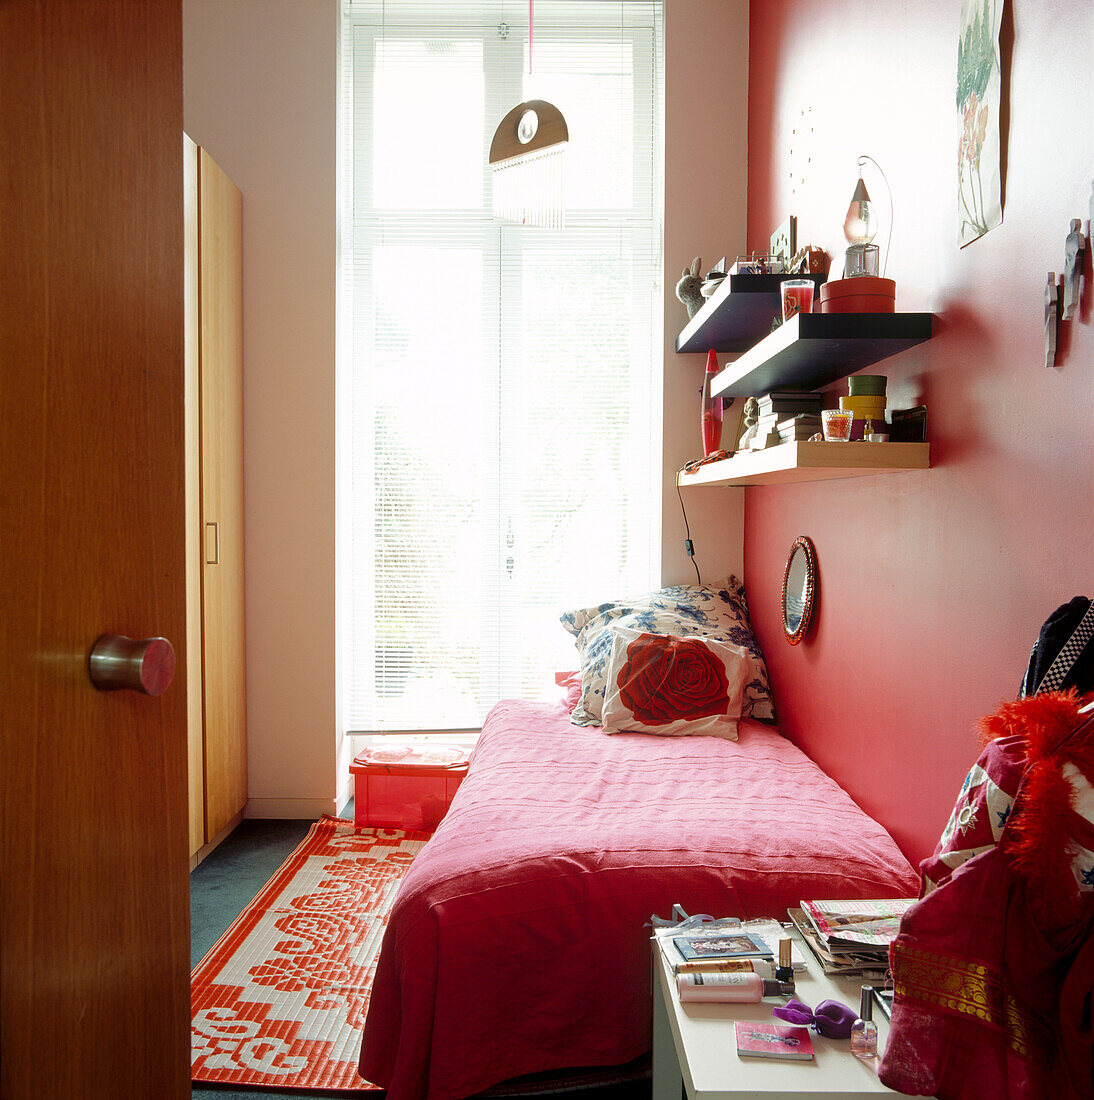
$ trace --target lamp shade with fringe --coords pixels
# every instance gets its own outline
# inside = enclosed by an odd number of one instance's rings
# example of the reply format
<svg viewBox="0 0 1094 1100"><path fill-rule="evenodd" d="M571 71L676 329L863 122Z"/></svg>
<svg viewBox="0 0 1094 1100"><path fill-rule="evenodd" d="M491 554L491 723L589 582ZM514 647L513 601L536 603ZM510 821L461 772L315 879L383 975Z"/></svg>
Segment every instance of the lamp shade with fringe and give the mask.
<svg viewBox="0 0 1094 1100"><path fill-rule="evenodd" d="M563 229L563 155L569 139L567 124L560 110L548 101L535 99L520 103L505 115L495 132L489 152L489 162L493 171L493 214L509 222L555 229Z"/></svg>

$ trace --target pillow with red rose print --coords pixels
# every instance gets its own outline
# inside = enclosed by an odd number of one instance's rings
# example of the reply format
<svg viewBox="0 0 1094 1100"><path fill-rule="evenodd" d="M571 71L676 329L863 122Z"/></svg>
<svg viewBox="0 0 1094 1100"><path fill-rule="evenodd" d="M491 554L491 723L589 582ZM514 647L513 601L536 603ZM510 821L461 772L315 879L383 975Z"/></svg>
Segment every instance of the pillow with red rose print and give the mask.
<svg viewBox="0 0 1094 1100"><path fill-rule="evenodd" d="M736 740L744 699L744 689L750 674L749 654L742 647L713 638L656 634L615 626L608 666L608 683L602 712L602 725L605 733L634 732L672 736L691 735L711 735Z"/></svg>
<svg viewBox="0 0 1094 1100"><path fill-rule="evenodd" d="M578 725L599 725L607 683L607 670L613 630L622 627L655 633L713 638L745 648L749 655L751 674L745 688L744 715L774 725L775 712L764 658L750 625L745 589L738 578L730 576L716 583L670 586L639 597L603 603L597 606L569 611L561 616L562 625L573 635L580 661L582 688L581 700L571 713L571 721Z"/></svg>

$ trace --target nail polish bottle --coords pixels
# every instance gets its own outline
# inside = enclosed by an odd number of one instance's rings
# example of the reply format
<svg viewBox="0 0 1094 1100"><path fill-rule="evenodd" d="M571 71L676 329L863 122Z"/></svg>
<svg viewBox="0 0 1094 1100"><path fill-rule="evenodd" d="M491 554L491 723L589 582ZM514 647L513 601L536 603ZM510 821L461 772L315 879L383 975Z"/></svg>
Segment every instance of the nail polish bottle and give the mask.
<svg viewBox="0 0 1094 1100"><path fill-rule="evenodd" d="M787 938L781 938L779 944L778 964L773 972L775 977L779 982L793 983L794 977L791 940Z"/></svg>
<svg viewBox="0 0 1094 1100"><path fill-rule="evenodd" d="M858 1058L871 1059L877 1057L877 1026L872 1019L873 995L873 986L862 986L859 1017L852 1026L850 1038L851 1050Z"/></svg>

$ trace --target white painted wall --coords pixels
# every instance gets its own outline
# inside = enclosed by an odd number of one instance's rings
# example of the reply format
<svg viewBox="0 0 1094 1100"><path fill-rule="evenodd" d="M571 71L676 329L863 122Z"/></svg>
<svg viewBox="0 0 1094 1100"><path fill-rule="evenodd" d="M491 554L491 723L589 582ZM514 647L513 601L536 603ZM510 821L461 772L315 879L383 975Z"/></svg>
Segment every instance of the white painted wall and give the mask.
<svg viewBox="0 0 1094 1100"><path fill-rule="evenodd" d="M249 817L310 817L337 810L348 790L347 746L340 744L336 682L335 395L337 205L338 0L183 0L185 129L241 187L244 206L244 400L247 677L249 753ZM672 344L687 315L673 293L680 269L697 253L707 261L745 248L748 0L666 0L666 146L663 578L667 584L695 579L683 549L683 528L674 483L676 468L699 453L698 394L705 356L677 356ZM693 538L705 581L742 568L742 490L701 489L685 495Z"/></svg>
<svg viewBox="0 0 1094 1100"><path fill-rule="evenodd" d="M665 138L664 291L665 307L662 529L662 581L667 584L695 582L695 572L684 551L685 530L675 484L676 472L685 461L702 456L699 422L700 391L707 355L675 353L675 338L689 317L675 294L675 285L696 254L702 257L705 273L720 256L746 252L747 118L749 0L665 0ZM696 558L703 581L714 581L732 572L743 578L743 488L691 488L683 495ZM735 423L736 408L727 411L727 423Z"/></svg>
<svg viewBox="0 0 1094 1100"><path fill-rule="evenodd" d="M246 621L249 787L248 817L311 817L336 810L337 699L335 675L335 316L337 276L336 172L339 3L329 0L184 0L184 125L191 138L206 149L242 190L244 233L244 405Z"/></svg>

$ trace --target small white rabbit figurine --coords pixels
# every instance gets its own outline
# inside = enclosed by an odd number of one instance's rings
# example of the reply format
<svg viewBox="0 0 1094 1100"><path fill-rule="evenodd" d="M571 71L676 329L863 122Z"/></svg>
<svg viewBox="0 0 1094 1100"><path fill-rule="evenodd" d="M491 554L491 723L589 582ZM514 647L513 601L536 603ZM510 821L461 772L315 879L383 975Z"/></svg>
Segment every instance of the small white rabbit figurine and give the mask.
<svg viewBox="0 0 1094 1100"><path fill-rule="evenodd" d="M690 269L684 269L681 278L676 287L676 296L686 307L690 321L705 302L700 290L704 278L700 275L701 265L701 258L697 256L693 260Z"/></svg>
<svg viewBox="0 0 1094 1100"><path fill-rule="evenodd" d="M753 396L746 399L743 409L743 420L744 430L736 450L749 450L753 440L757 434L757 424L759 416L759 407L757 399Z"/></svg>

